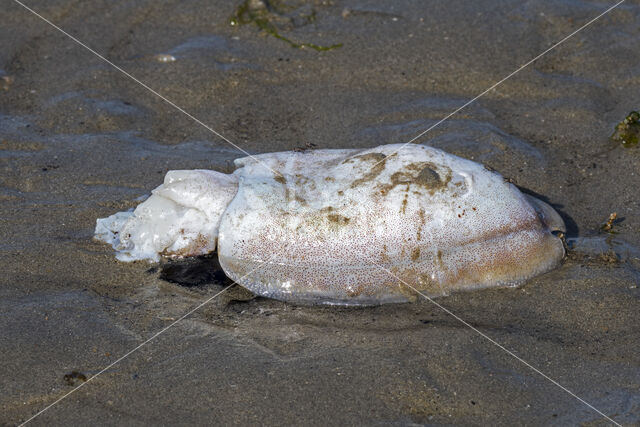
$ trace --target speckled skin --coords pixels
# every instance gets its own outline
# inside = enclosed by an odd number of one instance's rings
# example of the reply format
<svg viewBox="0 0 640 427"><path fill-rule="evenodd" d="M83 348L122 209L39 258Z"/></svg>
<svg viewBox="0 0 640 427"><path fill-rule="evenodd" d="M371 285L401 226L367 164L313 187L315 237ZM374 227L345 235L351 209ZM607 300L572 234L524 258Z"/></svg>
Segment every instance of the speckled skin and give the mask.
<svg viewBox="0 0 640 427"><path fill-rule="evenodd" d="M383 269L387 270L429 296L445 295L449 292L495 286L514 285L557 266L564 255L563 242L551 232L565 229L562 221L552 208L540 201L524 195L513 185L481 165L426 146L411 144L400 149L401 145L387 145L365 150L322 150L265 154L236 160L239 190L222 216L218 239L219 260L226 274L256 294L272 298L306 303L371 304L409 301L417 295Z"/></svg>

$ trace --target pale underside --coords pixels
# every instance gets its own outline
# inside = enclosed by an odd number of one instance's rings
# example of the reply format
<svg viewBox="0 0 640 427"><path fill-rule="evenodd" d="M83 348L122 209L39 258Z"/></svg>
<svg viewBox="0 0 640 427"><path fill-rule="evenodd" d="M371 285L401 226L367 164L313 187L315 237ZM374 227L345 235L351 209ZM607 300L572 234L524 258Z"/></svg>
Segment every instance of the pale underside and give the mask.
<svg viewBox="0 0 640 427"><path fill-rule="evenodd" d="M413 300L416 294L413 287L431 297L445 295L453 291L513 285L555 267L564 255L563 243L551 232L564 229L561 219L547 204L524 195L514 186L481 165L423 145L409 145L397 152L399 145L388 145L366 150L321 150L265 154L236 160L237 169L231 176L209 171L173 171L182 178L167 181L133 213L98 221L97 236L119 248L121 259L159 258L157 254L187 256L210 252L217 245L220 263L228 276L258 295L296 302L346 304L373 304ZM127 230L128 237L113 232ZM180 224L176 226L167 225L167 221ZM144 251L135 251L146 244Z"/></svg>

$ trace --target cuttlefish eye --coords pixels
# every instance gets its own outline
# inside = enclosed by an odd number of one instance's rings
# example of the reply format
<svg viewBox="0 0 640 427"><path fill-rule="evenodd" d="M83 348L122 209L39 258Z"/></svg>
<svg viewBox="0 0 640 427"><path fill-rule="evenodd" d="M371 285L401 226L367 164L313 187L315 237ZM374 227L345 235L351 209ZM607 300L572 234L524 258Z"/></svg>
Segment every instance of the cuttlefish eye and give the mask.
<svg viewBox="0 0 640 427"><path fill-rule="evenodd" d="M459 291L498 286L511 286L558 266L564 255L563 241L553 233L565 231L564 223L555 210L541 200L524 194L498 174L476 163L425 145L384 145L366 150L320 150L263 154L235 160L237 168L231 175L206 170L170 171L148 199L131 212L122 212L97 221L96 238L112 244L121 260L195 256L216 251L226 275L258 295L294 302L341 304L371 304L411 301L418 291L432 297Z"/></svg>

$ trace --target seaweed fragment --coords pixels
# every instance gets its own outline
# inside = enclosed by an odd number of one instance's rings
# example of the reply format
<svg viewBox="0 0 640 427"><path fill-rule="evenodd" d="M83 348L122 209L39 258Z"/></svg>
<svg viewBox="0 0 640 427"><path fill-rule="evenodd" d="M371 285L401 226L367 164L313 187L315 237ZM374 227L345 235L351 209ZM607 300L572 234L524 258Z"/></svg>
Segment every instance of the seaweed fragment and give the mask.
<svg viewBox="0 0 640 427"><path fill-rule="evenodd" d="M312 9L310 13L299 13L300 23L296 25L292 18L287 17L287 13L296 8L286 4L281 0L244 0L236 9L229 21L232 26L244 25L253 23L260 29L272 36L287 43L292 47L301 49L308 48L318 51L326 51L342 47L342 43L325 46L304 42L297 42L281 34L281 26L288 24L293 27L306 25L315 22L316 16L316 11Z"/></svg>
<svg viewBox="0 0 640 427"><path fill-rule="evenodd" d="M611 135L611 139L615 142L621 142L624 147L629 147L638 143L640 136L640 113L636 111L631 111L626 118L617 125L613 134Z"/></svg>
<svg viewBox="0 0 640 427"><path fill-rule="evenodd" d="M601 231L606 232L610 234L617 234L618 232L613 230L614 225L618 224L624 220L624 218L618 218L618 216L616 212L612 212L609 216L608 220L600 227Z"/></svg>

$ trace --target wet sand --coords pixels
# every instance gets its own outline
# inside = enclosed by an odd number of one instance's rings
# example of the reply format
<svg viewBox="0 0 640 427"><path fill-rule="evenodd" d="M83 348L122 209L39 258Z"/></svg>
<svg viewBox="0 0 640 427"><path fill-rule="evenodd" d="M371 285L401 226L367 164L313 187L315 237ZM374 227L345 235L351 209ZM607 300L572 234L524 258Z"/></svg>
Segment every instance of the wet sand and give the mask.
<svg viewBox="0 0 640 427"><path fill-rule="evenodd" d="M208 259L180 264L117 263L110 248L91 240L96 219L136 205L172 169L206 168L230 172L232 159L245 155L14 3L4 2L0 19L0 278L0 424L19 424L166 326L228 284ZM312 144L319 148L367 147L407 141L613 4L605 1L335 1L285 2L292 8L268 18L281 35L295 42L343 46L326 51L294 48L251 23L233 26L228 22L241 2L69 1L28 2L40 13L250 153L287 150ZM33 424L323 424L606 425L606 419L427 301L367 308L304 307L258 298L235 286L34 420ZM624 148L608 139L617 123L640 105L639 1L627 2L417 141L488 165L558 208L566 221L571 249L563 266L515 288L462 293L438 299L439 303L620 423L630 425L640 422L640 290L640 146ZM598 231L612 211L619 215L612 234Z"/></svg>

